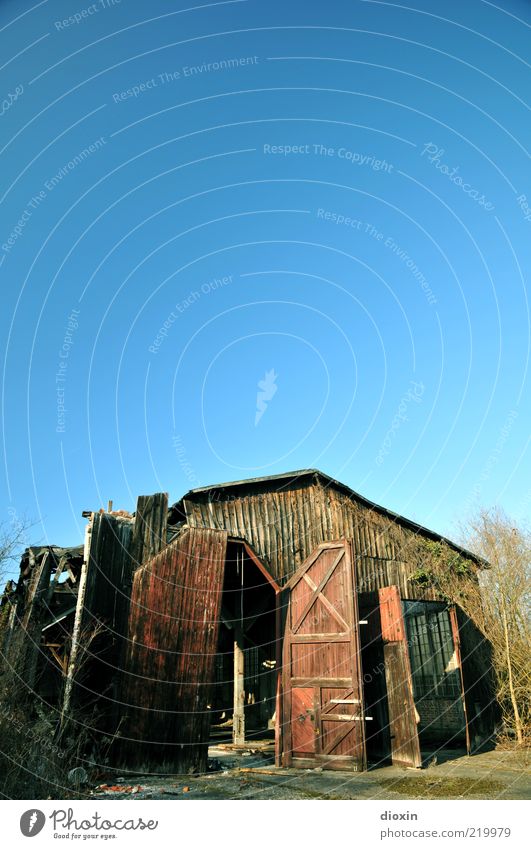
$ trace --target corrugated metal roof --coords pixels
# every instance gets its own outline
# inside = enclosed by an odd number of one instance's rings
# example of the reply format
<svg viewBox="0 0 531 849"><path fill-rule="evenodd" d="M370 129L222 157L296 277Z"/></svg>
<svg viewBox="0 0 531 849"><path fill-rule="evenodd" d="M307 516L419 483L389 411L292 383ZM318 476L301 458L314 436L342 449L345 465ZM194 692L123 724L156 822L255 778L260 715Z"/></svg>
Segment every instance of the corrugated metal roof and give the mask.
<svg viewBox="0 0 531 849"><path fill-rule="evenodd" d="M368 499L341 482L335 479L318 469L302 469L296 471L226 482L200 487L190 490L173 506L177 508L186 499L192 500L195 495L206 494L213 491L239 487L243 488L261 484L287 482L284 488L289 488L294 483L299 482L301 478L307 478L311 477L322 482L326 486L333 486L367 507L388 517L402 525L435 541L440 541L449 545L455 550L472 559L483 564L488 565L487 561L446 537L396 513Z"/></svg>

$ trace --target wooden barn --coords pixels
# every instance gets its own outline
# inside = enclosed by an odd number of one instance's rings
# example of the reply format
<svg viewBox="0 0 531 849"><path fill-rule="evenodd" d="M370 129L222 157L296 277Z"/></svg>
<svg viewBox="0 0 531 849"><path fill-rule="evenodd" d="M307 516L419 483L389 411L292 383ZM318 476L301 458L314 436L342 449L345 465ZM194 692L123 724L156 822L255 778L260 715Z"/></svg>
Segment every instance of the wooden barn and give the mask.
<svg viewBox="0 0 531 849"><path fill-rule="evenodd" d="M55 704L64 721L91 704L98 707L99 732L108 737L114 763L125 770L180 773L206 771L209 742L222 740L239 746L274 738L276 765L364 770L370 764L391 762L419 768L427 754L437 749L477 750L492 735L493 715L487 645L461 611L436 596L410 557L411 541L444 542L476 572L488 564L433 532L379 506L315 469L194 489L169 508L166 494L139 497L135 515L111 511L90 514L82 561L71 576L75 603L63 620L51 614L56 590L47 588L48 608L40 604L30 643L42 658L32 660L32 686L53 702L45 667L55 659L44 654L45 634L53 633L61 651L64 686L55 693ZM22 580L11 616L7 645L27 628L33 586L39 579L31 574ZM36 627L43 634L40 647L35 639ZM63 639L56 633L64 620Z"/></svg>

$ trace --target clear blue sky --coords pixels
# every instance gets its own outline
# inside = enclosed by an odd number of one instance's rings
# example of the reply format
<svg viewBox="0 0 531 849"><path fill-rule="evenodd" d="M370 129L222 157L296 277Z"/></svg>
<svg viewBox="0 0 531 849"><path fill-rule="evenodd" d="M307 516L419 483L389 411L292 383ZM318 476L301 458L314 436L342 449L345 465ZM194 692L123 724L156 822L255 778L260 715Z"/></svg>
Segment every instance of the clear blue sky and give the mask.
<svg viewBox="0 0 531 849"><path fill-rule="evenodd" d="M451 536L459 519L475 505L499 503L519 519L530 513L531 493L529 455L529 306L525 289L531 260L531 183L529 167L530 5L522 0L400 4L357 0L207 3L77 2L4 0L0 5L1 77L1 264L2 450L0 520L15 523L25 514L35 521L30 541L72 545L83 539L83 509L97 509L113 499L115 508L134 509L136 496L166 489L174 501L192 486L315 466L391 509Z"/></svg>

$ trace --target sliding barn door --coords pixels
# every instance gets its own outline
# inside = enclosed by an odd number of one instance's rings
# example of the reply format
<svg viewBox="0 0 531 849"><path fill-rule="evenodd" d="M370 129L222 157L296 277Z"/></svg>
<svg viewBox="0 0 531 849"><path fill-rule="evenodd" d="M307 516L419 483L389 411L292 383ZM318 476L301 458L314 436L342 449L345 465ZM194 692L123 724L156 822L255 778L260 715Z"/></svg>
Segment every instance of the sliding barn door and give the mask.
<svg viewBox="0 0 531 849"><path fill-rule="evenodd" d="M351 546L347 541L321 544L303 564L287 585L284 599L286 616L283 653L282 722L282 763L287 766L339 768L361 770L365 767L364 726L356 591Z"/></svg>
<svg viewBox="0 0 531 849"><path fill-rule="evenodd" d="M393 585L378 590L387 692L392 762L396 765L411 767L420 767L422 763L417 723L418 719L414 701L410 661L401 601L398 587Z"/></svg>

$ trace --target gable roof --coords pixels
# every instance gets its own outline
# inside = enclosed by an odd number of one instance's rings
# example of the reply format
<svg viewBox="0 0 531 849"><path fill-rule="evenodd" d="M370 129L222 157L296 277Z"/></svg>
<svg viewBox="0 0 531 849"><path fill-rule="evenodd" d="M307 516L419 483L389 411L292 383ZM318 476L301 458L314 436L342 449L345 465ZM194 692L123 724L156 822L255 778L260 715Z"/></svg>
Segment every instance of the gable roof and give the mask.
<svg viewBox="0 0 531 849"><path fill-rule="evenodd" d="M184 514L184 500L193 500L197 496L206 495L223 490L238 490L242 492L248 489L260 488L264 491L290 489L302 483L321 483L325 488L332 487L365 506L405 527L434 541L445 543L462 555L488 567L487 561L449 539L368 499L341 482L323 472L318 469L304 469L289 472L226 482L195 488L188 491L172 508Z"/></svg>

